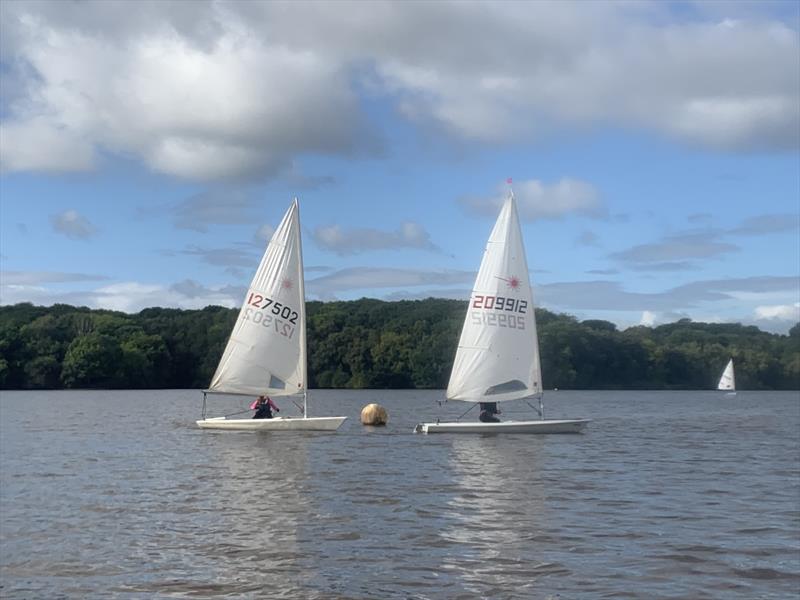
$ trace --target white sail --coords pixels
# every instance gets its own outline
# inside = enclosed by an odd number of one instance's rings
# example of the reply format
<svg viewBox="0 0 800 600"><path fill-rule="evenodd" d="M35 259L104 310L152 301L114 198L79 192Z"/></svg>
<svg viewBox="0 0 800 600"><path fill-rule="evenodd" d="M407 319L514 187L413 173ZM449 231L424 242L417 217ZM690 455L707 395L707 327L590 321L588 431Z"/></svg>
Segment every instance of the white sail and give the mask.
<svg viewBox="0 0 800 600"><path fill-rule="evenodd" d="M268 245L246 295L232 333L210 386L209 391L225 393L254 395L267 394L275 396L295 394L306 390L306 323L303 266L298 204L296 198L283 218Z"/></svg>
<svg viewBox="0 0 800 600"><path fill-rule="evenodd" d="M505 203L489 238L472 294L460 339L447 391L447 399L477 402L495 402L515 400L540 393L542 389L540 361L532 291L515 200L512 192Z"/></svg>
<svg viewBox="0 0 800 600"><path fill-rule="evenodd" d="M733 361L731 358L728 363L723 372L718 384L718 389L731 391L735 390L735 378Z"/></svg>

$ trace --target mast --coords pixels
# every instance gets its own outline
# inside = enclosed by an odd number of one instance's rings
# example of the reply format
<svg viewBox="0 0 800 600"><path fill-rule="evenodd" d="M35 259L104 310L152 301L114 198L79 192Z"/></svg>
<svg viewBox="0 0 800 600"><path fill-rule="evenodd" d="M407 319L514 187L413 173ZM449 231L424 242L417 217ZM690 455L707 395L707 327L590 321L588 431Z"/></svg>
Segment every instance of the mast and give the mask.
<svg viewBox="0 0 800 600"><path fill-rule="evenodd" d="M295 196L294 203L297 214L297 219L296 221L298 230L297 235L299 254L298 267L301 304L299 308L301 312L300 323L300 341L302 373L303 397L303 419L308 417L307 409L308 387L307 345L306 308L304 274L304 268L302 246L302 237L300 229L299 206L297 198Z"/></svg>

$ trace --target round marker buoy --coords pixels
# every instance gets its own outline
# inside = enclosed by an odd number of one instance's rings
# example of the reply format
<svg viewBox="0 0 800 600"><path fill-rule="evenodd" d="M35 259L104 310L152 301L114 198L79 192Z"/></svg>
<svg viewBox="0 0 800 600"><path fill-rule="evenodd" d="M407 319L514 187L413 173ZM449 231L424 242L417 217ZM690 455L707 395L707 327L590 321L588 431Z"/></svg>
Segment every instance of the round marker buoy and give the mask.
<svg viewBox="0 0 800 600"><path fill-rule="evenodd" d="M363 407L360 418L363 425L378 426L386 425L388 418L388 414L385 408L378 404L374 403L371 403Z"/></svg>

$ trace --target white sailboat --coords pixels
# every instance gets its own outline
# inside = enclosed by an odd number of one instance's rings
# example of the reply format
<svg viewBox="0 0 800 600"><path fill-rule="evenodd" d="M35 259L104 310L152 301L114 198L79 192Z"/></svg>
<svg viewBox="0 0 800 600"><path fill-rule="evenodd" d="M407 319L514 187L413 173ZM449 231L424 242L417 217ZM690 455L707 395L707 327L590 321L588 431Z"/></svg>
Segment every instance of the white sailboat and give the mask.
<svg viewBox="0 0 800 600"><path fill-rule="evenodd" d="M441 422L419 423L414 430L419 433L579 433L589 420L545 420L543 415L541 370L532 291L514 196L511 191L499 215L488 242L470 300L446 394L447 399L469 402L503 402L535 397L539 399L539 420L491 422Z"/></svg>
<svg viewBox="0 0 800 600"><path fill-rule="evenodd" d="M718 383L717 389L728 392L726 395L735 395L735 379L733 359L731 358L727 364L722 374Z"/></svg>
<svg viewBox="0 0 800 600"><path fill-rule="evenodd" d="M218 367L209 387L204 393L203 418L196 423L199 427L209 429L290 431L303 430L332 431L338 429L347 417L308 417L306 323L303 265L298 203L296 198L287 211L269 243L257 269ZM303 417L278 417L267 419L208 417L206 413L208 393L254 396L268 395L273 397L303 395Z"/></svg>

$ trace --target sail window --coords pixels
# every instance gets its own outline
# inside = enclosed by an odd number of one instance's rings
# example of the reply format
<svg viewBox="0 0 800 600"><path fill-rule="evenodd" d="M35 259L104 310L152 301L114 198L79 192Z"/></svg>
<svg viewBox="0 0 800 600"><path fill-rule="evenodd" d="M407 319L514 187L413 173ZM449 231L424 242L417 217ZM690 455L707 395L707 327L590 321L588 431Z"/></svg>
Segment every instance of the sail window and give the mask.
<svg viewBox="0 0 800 600"><path fill-rule="evenodd" d="M268 388L273 389L286 389L286 382L282 380L274 375L271 376Z"/></svg>
<svg viewBox="0 0 800 600"><path fill-rule="evenodd" d="M527 386L521 381L517 379L513 379L503 383L494 385L486 389L483 395L487 396L512 392L527 390Z"/></svg>

